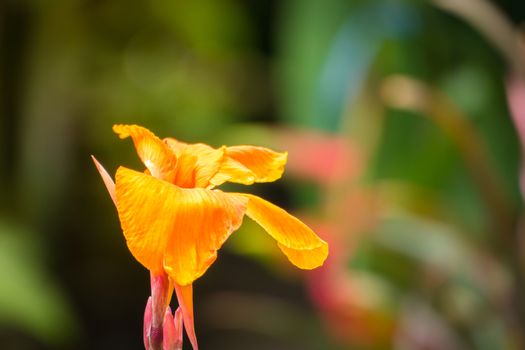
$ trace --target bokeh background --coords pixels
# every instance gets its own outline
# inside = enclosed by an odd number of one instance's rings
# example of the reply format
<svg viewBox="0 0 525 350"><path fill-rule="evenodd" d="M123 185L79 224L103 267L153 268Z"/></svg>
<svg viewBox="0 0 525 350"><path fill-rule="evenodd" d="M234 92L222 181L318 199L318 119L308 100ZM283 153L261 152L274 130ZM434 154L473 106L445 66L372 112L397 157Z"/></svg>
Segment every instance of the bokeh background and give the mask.
<svg viewBox="0 0 525 350"><path fill-rule="evenodd" d="M313 227L331 246L331 256L323 268L310 272L298 271L283 258L272 239L248 219L224 246L216 263L195 284L196 327L201 349L525 349L525 269L523 205L520 189L521 135L525 136L525 53L520 25L525 18L525 3L521 0L200 0L196 1L84 0L3 0L0 5L0 349L142 349L142 315L149 292L149 273L130 256L122 236L116 212L90 159L92 153L113 173L119 165L141 169L130 140L121 141L110 131L113 123L138 123L163 136L214 145L255 144L289 152L289 162L283 179L275 183L226 189L250 191L283 206Z"/></svg>

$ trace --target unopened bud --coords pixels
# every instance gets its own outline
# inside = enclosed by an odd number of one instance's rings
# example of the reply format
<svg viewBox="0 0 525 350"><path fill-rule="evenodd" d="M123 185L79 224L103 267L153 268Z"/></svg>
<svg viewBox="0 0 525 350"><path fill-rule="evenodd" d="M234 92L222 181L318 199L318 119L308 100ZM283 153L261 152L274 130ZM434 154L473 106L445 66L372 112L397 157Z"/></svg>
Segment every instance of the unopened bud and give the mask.
<svg viewBox="0 0 525 350"><path fill-rule="evenodd" d="M164 335L163 342L163 350L181 350L183 338L182 337L182 315L179 308L173 317L170 307L168 307L165 314L164 321L163 331Z"/></svg>
<svg viewBox="0 0 525 350"><path fill-rule="evenodd" d="M151 326L152 314L152 299L153 298L149 297L147 303L144 314L143 340L145 347L146 350L150 350L150 346L149 342Z"/></svg>

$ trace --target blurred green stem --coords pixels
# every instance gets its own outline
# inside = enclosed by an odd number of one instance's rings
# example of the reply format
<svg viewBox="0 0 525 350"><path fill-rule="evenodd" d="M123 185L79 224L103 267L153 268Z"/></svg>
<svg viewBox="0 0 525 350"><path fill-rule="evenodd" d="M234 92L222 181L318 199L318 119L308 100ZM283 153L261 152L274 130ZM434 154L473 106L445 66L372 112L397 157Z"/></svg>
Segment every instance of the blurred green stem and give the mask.
<svg viewBox="0 0 525 350"><path fill-rule="evenodd" d="M504 247L514 243L514 232L516 225L517 211L510 198L501 184L498 174L494 171L494 167L487 157L489 153L482 139L467 117L448 99L434 89L430 95L428 107L428 116L450 136L458 147L466 163L472 178L492 217L494 224L494 232L499 232L498 236L501 240L500 244Z"/></svg>

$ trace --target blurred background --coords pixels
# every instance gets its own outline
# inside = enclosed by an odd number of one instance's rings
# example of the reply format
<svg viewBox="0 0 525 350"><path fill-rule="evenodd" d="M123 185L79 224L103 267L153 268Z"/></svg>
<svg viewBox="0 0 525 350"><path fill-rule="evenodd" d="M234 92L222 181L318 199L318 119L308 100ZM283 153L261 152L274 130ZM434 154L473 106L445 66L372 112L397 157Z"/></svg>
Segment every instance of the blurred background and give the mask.
<svg viewBox="0 0 525 350"><path fill-rule="evenodd" d="M525 18L525 3L521 0L209 0L187 1L5 0L0 3L0 349L142 349L142 317L149 290L149 274L127 251L115 209L89 156L94 154L112 174L119 165L142 169L130 140L121 141L110 131L113 123L138 123L162 136L214 145L256 144L290 152L285 177L276 183L224 188L255 193L291 211L310 225L331 245L330 257L323 268L304 273L287 263L272 239L248 219L222 248L217 261L194 286L197 336L203 349L525 349L525 238L520 177L522 143L519 136L525 137L525 53L520 25Z"/></svg>

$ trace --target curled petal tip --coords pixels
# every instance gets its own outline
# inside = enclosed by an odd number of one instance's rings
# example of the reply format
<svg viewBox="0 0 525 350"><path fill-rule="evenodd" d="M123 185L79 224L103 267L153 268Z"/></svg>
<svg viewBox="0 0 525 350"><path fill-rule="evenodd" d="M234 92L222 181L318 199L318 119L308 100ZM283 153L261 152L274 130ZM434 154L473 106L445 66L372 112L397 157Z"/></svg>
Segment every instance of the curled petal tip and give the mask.
<svg viewBox="0 0 525 350"><path fill-rule="evenodd" d="M131 137L135 146L137 153L144 164L153 176L163 179L171 183L175 175L175 166L177 162L176 156L172 153L167 145L153 133L149 130L143 127L136 125L119 125L113 125L113 131L122 139L129 137Z"/></svg>
<svg viewBox="0 0 525 350"><path fill-rule="evenodd" d="M317 236L311 229L298 219L287 212L283 209L257 196L246 194L233 194L238 196L242 196L249 199L246 214L266 230L278 243L280 249L294 265L300 268L309 270L321 266L328 256L328 244Z"/></svg>
<svg viewBox="0 0 525 350"><path fill-rule="evenodd" d="M130 135L129 131L127 130L131 127L128 125L118 124L114 124L112 128L113 132L119 136L119 138L123 139L129 137Z"/></svg>

